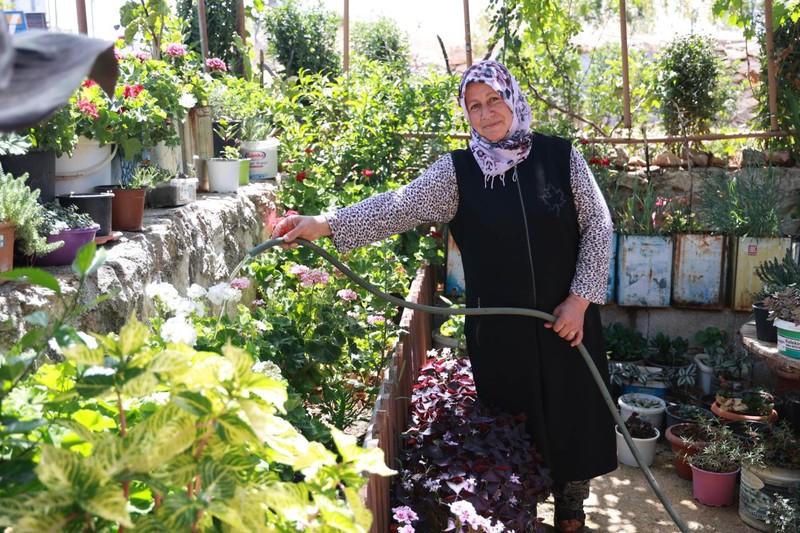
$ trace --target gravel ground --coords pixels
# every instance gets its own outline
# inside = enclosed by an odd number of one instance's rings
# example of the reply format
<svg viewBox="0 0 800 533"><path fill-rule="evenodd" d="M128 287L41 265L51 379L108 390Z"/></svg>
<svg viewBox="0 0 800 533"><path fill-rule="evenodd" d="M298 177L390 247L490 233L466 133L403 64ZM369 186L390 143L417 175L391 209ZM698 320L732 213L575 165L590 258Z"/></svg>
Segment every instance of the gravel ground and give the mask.
<svg viewBox="0 0 800 533"><path fill-rule="evenodd" d="M592 531L616 533L679 533L679 529L673 522L642 474L638 469L620 464L617 470L592 481L590 498L585 503L587 520L584 532ZM673 469L669 444L662 438L651 470L659 485L691 531L718 531L728 533L745 533L757 531L744 523L738 516L738 501L731 507L708 507L694 500L692 493L692 483L677 476ZM539 505L538 512L548 526L547 531L553 531L553 509L552 500Z"/></svg>

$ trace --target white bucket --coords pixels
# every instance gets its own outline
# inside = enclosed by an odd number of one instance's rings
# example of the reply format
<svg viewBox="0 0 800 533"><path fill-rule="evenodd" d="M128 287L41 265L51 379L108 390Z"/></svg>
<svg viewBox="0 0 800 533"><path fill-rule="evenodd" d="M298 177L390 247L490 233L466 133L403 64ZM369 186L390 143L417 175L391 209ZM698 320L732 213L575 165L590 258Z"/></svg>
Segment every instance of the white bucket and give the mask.
<svg viewBox="0 0 800 533"><path fill-rule="evenodd" d="M156 145L147 149L150 158L151 164L160 168L167 170L173 174L177 174L182 169L182 155L180 146L168 146L162 141Z"/></svg>
<svg viewBox="0 0 800 533"><path fill-rule="evenodd" d="M241 164L239 160L232 160L217 158L208 159L209 191L211 192L228 193L237 191L239 186L239 177Z"/></svg>
<svg viewBox="0 0 800 533"><path fill-rule="evenodd" d="M273 179L277 176L278 166L278 150L279 140L271 138L266 140L256 141L246 141L241 143L240 152L244 158L250 159L250 167L249 174L250 180L260 180Z"/></svg>
<svg viewBox="0 0 800 533"><path fill-rule="evenodd" d="M65 155L56 158L55 171L55 195L75 193L83 194L95 192L95 187L101 185L108 185L112 183L110 164L116 152L116 146L108 144L101 147L97 141L80 137L71 157Z"/></svg>

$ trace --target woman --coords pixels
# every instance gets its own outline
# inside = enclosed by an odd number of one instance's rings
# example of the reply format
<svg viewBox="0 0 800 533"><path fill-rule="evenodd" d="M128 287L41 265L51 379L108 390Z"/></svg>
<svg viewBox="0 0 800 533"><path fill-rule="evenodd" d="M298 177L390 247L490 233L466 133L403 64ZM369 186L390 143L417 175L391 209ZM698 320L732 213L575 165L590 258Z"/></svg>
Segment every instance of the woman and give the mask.
<svg viewBox="0 0 800 533"><path fill-rule="evenodd" d="M562 532L578 531L584 524L583 500L589 495L589 479L617 468L613 419L575 346L583 342L607 381L607 370L598 305L605 299L612 227L607 207L584 159L566 140L532 133L530 107L511 73L497 61L484 61L471 66L462 77L458 99L473 132L468 150L457 150L440 158L423 175L401 189L381 194L327 215L286 217L275 228L274 235L288 242L299 237L309 240L331 235L337 249L343 251L384 238L426 222L446 222L462 254L467 307L517 306L548 311L557 317L553 323L517 316L467 317L465 330L478 396L485 404L526 414L526 425L554 478L555 527Z"/></svg>

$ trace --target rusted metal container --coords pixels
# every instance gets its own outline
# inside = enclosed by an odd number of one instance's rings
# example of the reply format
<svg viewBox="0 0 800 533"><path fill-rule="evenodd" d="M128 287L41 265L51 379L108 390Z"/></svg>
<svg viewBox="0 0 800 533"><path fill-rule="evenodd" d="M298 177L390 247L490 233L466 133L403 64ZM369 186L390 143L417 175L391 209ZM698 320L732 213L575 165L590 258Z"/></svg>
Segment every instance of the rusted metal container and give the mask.
<svg viewBox="0 0 800 533"><path fill-rule="evenodd" d="M661 236L621 235L619 239L617 262L617 303L621 306L657 307L666 307L670 304L673 243L671 237Z"/></svg>
<svg viewBox="0 0 800 533"><path fill-rule="evenodd" d="M791 246L791 238L764 238L740 237L733 239L731 246L731 276L730 305L733 310L752 311L753 295L763 288L762 283L755 273L756 268L762 263L774 258L779 260L783 258Z"/></svg>
<svg viewBox="0 0 800 533"><path fill-rule="evenodd" d="M190 109L182 124L181 135L183 150L184 172L190 174L188 164L194 165L198 181L198 189L202 191L209 191L207 168L207 160L213 156L212 111L210 106L198 106Z"/></svg>
<svg viewBox="0 0 800 533"><path fill-rule="evenodd" d="M460 295L464 293L465 282L462 259L460 252L456 244L448 230L447 235L446 264L446 272L445 295Z"/></svg>
<svg viewBox="0 0 800 533"><path fill-rule="evenodd" d="M675 236L672 279L672 293L671 302L673 306L684 307L721 309L725 306L725 285L727 269L728 238L722 235L700 234L679 234Z"/></svg>
<svg viewBox="0 0 800 533"><path fill-rule="evenodd" d="M606 298L607 303L615 301L617 281L616 267L617 257L618 235L615 231L613 234L612 232L611 252L609 269L607 285Z"/></svg>

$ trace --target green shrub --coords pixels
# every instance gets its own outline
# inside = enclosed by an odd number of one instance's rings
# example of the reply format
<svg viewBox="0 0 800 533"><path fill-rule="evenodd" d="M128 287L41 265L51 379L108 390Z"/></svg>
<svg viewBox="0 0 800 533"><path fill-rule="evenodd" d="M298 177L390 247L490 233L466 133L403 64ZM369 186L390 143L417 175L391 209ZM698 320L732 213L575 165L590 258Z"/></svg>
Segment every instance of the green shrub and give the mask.
<svg viewBox="0 0 800 533"><path fill-rule="evenodd" d="M269 40L269 48L283 67L285 76L296 76L302 69L311 73L336 74L340 71L340 56L335 52L334 41L338 27L338 17L332 12L325 9L321 3L309 8L303 8L297 0L289 0L283 4L266 10L263 20L265 30Z"/></svg>
<svg viewBox="0 0 800 533"><path fill-rule="evenodd" d="M382 16L375 22L356 22L353 27L353 46L355 53L368 60L394 64L396 67L408 68L410 61L408 35L399 28L394 20Z"/></svg>
<svg viewBox="0 0 800 533"><path fill-rule="evenodd" d="M711 38L694 34L689 34L675 39L664 48L658 60L658 71L656 87L664 127L669 134L698 133L707 132L712 124L724 115L730 97L727 88L724 63L715 50L716 44Z"/></svg>
<svg viewBox="0 0 800 533"><path fill-rule="evenodd" d="M777 116L778 128L785 131L794 131L794 135L784 140L776 139L776 143L785 145L793 142L796 147L800 142L800 88L800 46L796 43L800 42L800 19L793 21L788 17L784 24L776 27L773 34L774 44L774 53L776 60ZM759 84L758 100L759 104L759 119L765 129L770 129L770 118L767 77L767 62L763 60L761 76L764 83ZM766 57L765 37L762 32L759 38L761 43L762 57Z"/></svg>
<svg viewBox="0 0 800 533"><path fill-rule="evenodd" d="M234 43L237 41L237 0L206 0L206 23L208 38L208 56L222 59L230 70L238 74L242 74L242 53ZM193 51L200 54L201 49L196 0L178 0L177 7L178 18L188 23L188 34L185 40Z"/></svg>

